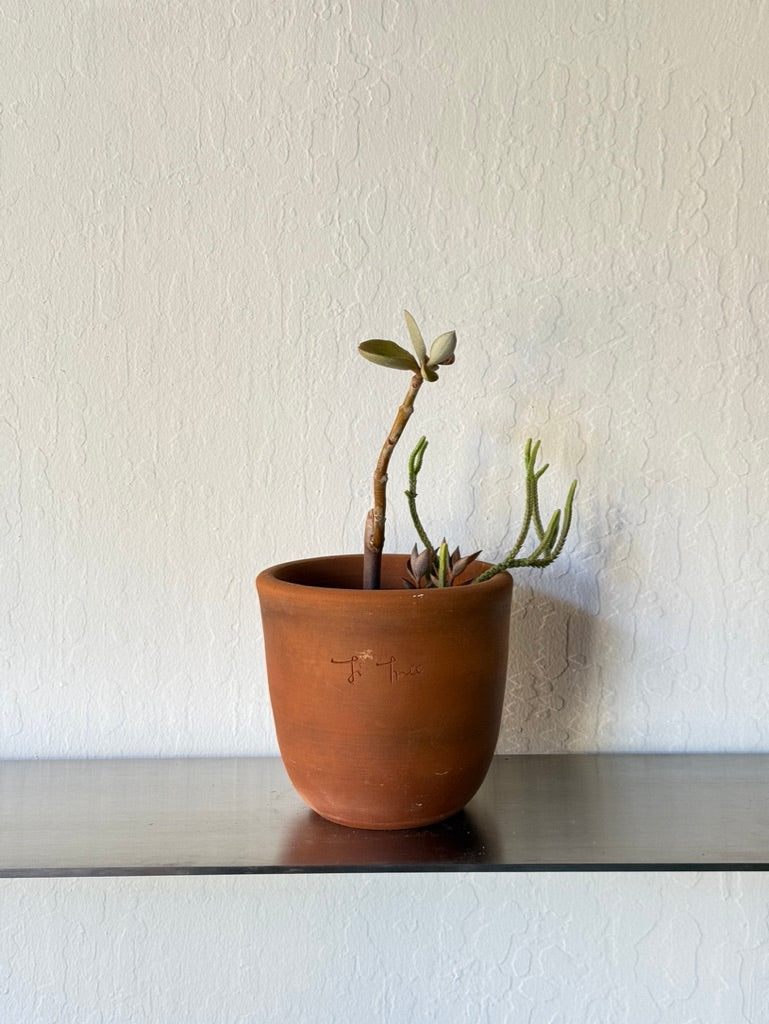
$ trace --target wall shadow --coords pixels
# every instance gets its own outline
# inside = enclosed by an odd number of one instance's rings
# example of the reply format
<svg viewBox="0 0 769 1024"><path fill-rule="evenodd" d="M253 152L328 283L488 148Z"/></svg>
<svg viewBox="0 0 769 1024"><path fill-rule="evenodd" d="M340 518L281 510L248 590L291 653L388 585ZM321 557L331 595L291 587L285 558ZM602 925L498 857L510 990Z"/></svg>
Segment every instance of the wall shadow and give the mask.
<svg viewBox="0 0 769 1024"><path fill-rule="evenodd" d="M508 674L501 729L497 752L501 754L522 753L553 753L597 749L600 714L600 675L594 663L598 618L582 606L549 594L516 580L512 602Z"/></svg>

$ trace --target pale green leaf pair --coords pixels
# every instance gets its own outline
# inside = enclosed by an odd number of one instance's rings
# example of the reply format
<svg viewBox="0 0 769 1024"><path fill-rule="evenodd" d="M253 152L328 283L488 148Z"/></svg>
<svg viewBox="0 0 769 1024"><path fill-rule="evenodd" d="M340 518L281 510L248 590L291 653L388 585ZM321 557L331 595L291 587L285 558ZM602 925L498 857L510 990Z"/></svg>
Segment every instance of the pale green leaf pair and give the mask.
<svg viewBox="0 0 769 1024"><path fill-rule="evenodd" d="M359 352L369 361L395 369L407 370L416 373L420 373L420 366L409 352L394 342L386 340L372 339L359 344Z"/></svg>
<svg viewBox="0 0 769 1024"><path fill-rule="evenodd" d="M408 351L392 341L373 339L359 344L359 352L366 358L375 363L396 369L406 370L415 373L420 373L424 380L432 382L438 379L437 366L453 362L456 343L456 335L454 331L441 334L432 344L428 353L420 330L413 317L408 311L404 311L404 316L416 357L412 356Z"/></svg>

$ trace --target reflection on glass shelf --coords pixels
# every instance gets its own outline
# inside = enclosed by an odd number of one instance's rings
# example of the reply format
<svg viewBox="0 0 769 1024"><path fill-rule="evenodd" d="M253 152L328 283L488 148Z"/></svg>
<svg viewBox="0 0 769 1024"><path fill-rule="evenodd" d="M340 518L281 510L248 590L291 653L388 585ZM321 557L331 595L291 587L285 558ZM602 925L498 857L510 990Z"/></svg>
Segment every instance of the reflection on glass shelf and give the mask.
<svg viewBox="0 0 769 1024"><path fill-rule="evenodd" d="M280 863L287 869L333 865L397 870L418 865L436 870L448 867L455 869L497 863L498 852L495 847L495 831L491 822L483 822L478 811L465 810L437 825L423 828L388 832L353 829L334 824L308 810L299 816L287 831L280 853Z"/></svg>

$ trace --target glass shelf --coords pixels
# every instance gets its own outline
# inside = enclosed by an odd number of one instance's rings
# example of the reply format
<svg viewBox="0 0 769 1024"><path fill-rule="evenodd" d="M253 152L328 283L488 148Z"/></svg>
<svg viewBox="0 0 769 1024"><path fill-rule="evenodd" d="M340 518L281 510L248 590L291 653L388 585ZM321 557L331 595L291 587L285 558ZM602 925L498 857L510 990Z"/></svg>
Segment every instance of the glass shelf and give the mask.
<svg viewBox="0 0 769 1024"><path fill-rule="evenodd" d="M586 755L498 755L483 786L466 810L440 825L408 831L376 832L350 829L325 822L306 807L292 789L279 758L71 760L0 761L0 877L31 877L390 871L679 870L761 870L769 868L769 754Z"/></svg>

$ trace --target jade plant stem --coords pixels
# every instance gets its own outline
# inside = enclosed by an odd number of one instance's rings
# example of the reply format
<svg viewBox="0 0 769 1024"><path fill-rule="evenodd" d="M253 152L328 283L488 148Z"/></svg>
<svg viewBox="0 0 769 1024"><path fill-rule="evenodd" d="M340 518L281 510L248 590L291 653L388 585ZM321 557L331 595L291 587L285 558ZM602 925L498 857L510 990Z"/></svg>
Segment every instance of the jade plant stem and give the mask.
<svg viewBox="0 0 769 1024"><path fill-rule="evenodd" d="M381 582L381 561L385 535L387 471L392 453L413 411L415 398L423 382L422 373L413 373L407 393L398 411L387 438L381 450L373 476L373 505L366 517L363 554L363 589L379 589Z"/></svg>

